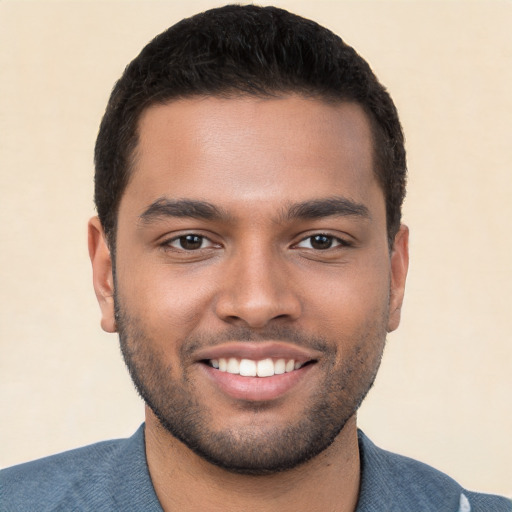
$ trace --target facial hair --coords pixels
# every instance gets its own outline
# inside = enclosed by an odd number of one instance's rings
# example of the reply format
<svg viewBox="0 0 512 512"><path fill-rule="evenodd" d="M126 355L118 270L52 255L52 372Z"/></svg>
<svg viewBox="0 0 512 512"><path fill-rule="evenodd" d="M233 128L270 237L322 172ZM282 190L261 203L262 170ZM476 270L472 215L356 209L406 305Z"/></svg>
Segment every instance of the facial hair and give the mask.
<svg viewBox="0 0 512 512"><path fill-rule="evenodd" d="M130 315L115 296L116 320L122 354L137 391L156 416L164 429L205 460L228 471L240 474L265 475L292 469L318 455L332 444L349 419L354 415L373 384L380 364L386 336L387 309L377 316L375 322L364 327L358 334L343 342L342 365L334 363L340 358L338 342L308 335L295 329L272 325L257 334L247 328L232 328L214 335L191 336L177 341L179 358L171 364L165 364L166 358L143 321ZM241 342L247 341L279 340L314 349L324 353L317 364L323 376L322 382L310 396L297 420L281 427L258 421L258 414L277 405L270 402L257 403L245 402L240 404L240 408L253 414L255 421L248 424L227 427L221 430L212 428L212 409L202 400L202 394L191 373L190 355L198 348L207 347L234 340Z"/></svg>

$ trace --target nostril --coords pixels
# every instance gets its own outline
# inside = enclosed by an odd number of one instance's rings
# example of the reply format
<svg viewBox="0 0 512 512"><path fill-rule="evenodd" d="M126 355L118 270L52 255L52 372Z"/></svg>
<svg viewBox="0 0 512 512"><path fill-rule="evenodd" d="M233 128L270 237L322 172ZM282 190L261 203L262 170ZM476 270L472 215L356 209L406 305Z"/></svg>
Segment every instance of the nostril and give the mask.
<svg viewBox="0 0 512 512"><path fill-rule="evenodd" d="M219 293L215 306L215 313L222 320L233 325L245 326L254 329L262 329L272 321L285 321L295 320L300 317L302 308L301 302L289 283L278 283L274 281L270 287L269 282L265 285L260 282L252 285L246 281L236 280Z"/></svg>

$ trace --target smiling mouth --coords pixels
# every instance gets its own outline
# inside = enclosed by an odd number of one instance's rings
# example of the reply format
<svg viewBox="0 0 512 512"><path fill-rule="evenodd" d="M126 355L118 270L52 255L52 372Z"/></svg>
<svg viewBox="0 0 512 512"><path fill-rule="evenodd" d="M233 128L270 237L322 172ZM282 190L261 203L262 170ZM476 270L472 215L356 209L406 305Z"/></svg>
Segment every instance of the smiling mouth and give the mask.
<svg viewBox="0 0 512 512"><path fill-rule="evenodd" d="M259 360L252 360L252 359L229 357L231 358L223 358L203 360L202 362L213 368L222 372L245 377L271 377L275 375L281 375L286 373L290 373L303 367L316 362L315 360L304 361L300 361L293 359L278 358L278 359L267 358Z"/></svg>

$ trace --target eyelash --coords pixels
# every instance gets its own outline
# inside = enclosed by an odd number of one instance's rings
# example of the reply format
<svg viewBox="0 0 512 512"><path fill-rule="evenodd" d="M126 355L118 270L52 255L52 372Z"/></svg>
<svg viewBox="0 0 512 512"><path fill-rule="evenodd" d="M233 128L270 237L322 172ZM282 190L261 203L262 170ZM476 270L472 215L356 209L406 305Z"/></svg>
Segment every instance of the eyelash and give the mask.
<svg viewBox="0 0 512 512"><path fill-rule="evenodd" d="M194 233L187 233L166 241L162 244L164 248L168 248L181 251L191 252L195 252L205 248L200 246L202 246L204 241L210 242L211 246L219 245L213 243L208 237ZM187 249L183 247L183 243L187 243L187 238L194 238L199 240L200 247L192 249L191 248ZM172 245L175 243L181 244L181 247L176 247ZM193 244L194 242L189 240L189 242Z"/></svg>
<svg viewBox="0 0 512 512"><path fill-rule="evenodd" d="M219 247L219 245L212 242L208 237L194 233L187 233L166 241L161 245L165 248L181 251L190 252L194 252L216 246ZM353 244L336 236L324 233L315 233L301 239L298 243L294 245L294 248L303 248L321 252L340 247L349 247ZM312 241L315 238L323 238L327 246L322 248L314 247ZM199 244L199 247L189 248L188 249L183 246L186 243ZM309 247L306 247L299 245L309 240ZM203 243L206 241L210 243L209 247L202 247ZM177 247L172 244L180 244L181 247ZM196 240L189 240L192 238Z"/></svg>
<svg viewBox="0 0 512 512"><path fill-rule="evenodd" d="M350 247L351 243L345 240L330 234L322 233L316 233L303 238L295 247L300 247L300 244L308 240L310 241L310 247L305 247L308 249L312 249L318 251L326 251L330 249L334 249L338 247ZM313 247L311 241L316 238L322 238L327 241L328 246L323 248L318 248ZM334 243L337 245L332 245Z"/></svg>

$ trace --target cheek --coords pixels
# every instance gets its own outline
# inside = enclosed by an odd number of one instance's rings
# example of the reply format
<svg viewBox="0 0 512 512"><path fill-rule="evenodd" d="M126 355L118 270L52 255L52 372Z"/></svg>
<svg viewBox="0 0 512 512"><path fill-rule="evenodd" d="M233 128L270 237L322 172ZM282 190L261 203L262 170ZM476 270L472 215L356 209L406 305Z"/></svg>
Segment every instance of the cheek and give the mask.
<svg viewBox="0 0 512 512"><path fill-rule="evenodd" d="M117 291L123 306L131 317L141 321L150 328L151 337L158 342L167 343L170 339L175 340L187 335L197 327L211 300L213 286L204 277L173 269L166 265L128 263L119 269Z"/></svg>
<svg viewBox="0 0 512 512"><path fill-rule="evenodd" d="M389 269L382 260L372 260L348 266L326 269L315 279L303 284L303 297L310 313L318 318L322 318L325 325L332 325L344 330L350 325L356 326L373 319L379 321L388 310L390 282Z"/></svg>

